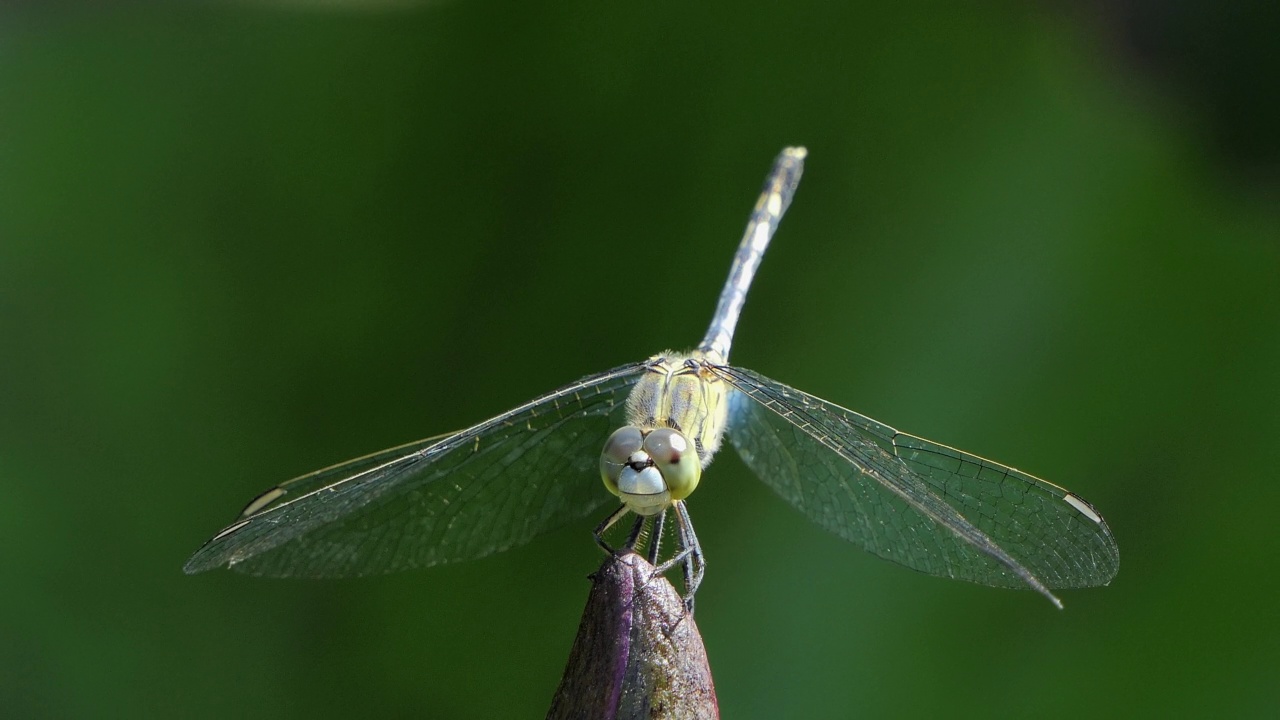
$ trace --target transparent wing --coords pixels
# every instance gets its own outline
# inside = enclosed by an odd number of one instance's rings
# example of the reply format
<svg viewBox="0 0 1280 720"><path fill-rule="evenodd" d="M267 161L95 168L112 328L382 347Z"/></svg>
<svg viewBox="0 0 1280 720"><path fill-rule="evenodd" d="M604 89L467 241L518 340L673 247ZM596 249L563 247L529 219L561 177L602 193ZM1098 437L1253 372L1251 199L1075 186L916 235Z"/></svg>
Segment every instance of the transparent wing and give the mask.
<svg viewBox="0 0 1280 720"><path fill-rule="evenodd" d="M723 366L714 369L738 391L731 394L728 436L744 460L761 479L818 524L877 555L919 571L1000 587L1032 587L1059 604L1048 589L1107 585L1118 569L1118 549L1107 525L1087 502L1059 487L1009 467L898 431L871 419L743 369Z"/></svg>
<svg viewBox="0 0 1280 720"><path fill-rule="evenodd" d="M401 446L300 477L262 494L245 509L242 519L217 534L192 556L184 568L189 574L223 566L256 575L303 577L344 577L376 574L480 557L524 543L539 534L596 510L611 497L598 480L598 454L610 431L625 423L625 401L646 363L636 363L588 377L458 433Z"/></svg>
<svg viewBox="0 0 1280 720"><path fill-rule="evenodd" d="M240 519L245 519L341 480L352 478L383 465L393 465L410 460L414 455L457 433L446 433L408 443L344 462L291 479L256 496L241 512Z"/></svg>

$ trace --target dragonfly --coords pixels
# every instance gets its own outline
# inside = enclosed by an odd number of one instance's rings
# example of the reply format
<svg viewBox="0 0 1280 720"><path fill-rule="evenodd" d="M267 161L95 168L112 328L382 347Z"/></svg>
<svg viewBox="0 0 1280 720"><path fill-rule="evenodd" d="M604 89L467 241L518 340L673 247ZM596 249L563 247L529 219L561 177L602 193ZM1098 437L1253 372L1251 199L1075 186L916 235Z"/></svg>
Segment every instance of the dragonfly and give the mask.
<svg viewBox="0 0 1280 720"><path fill-rule="evenodd" d="M707 333L697 348L687 352L668 351L578 380L461 431L414 442L316 471L273 487L251 501L236 521L213 536L184 565L188 574L225 566L254 575L319 578L373 575L479 558L526 543L540 534L598 512L612 498L618 506L595 528L595 541L611 553L645 546L651 562L657 563L665 518L673 515L676 550L657 569L681 566L689 609L707 567L686 503L726 438L757 477L816 524L882 558L924 573L998 587L1032 589L1062 608L1053 590L1108 585L1118 571L1118 546L1101 514L1079 495L1011 467L912 435L728 362L734 332L762 257L797 189L807 151L793 146L778 154L751 215ZM619 549L603 539L612 526L633 514L632 528Z"/></svg>

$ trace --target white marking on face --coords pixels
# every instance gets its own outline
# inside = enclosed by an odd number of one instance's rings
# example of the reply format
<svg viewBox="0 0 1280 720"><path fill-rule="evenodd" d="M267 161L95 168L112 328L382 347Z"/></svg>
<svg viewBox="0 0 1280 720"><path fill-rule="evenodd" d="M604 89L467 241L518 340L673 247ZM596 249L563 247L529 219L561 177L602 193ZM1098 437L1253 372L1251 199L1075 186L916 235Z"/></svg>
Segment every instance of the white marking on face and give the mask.
<svg viewBox="0 0 1280 720"><path fill-rule="evenodd" d="M1063 499L1075 509L1096 523L1101 523L1102 519L1089 505L1079 498L1071 494L1066 494Z"/></svg>
<svg viewBox="0 0 1280 720"><path fill-rule="evenodd" d="M647 467L638 472L627 466L620 475L618 485L620 492L629 497L636 496L649 496L662 494L667 490L665 482L658 470L653 467Z"/></svg>

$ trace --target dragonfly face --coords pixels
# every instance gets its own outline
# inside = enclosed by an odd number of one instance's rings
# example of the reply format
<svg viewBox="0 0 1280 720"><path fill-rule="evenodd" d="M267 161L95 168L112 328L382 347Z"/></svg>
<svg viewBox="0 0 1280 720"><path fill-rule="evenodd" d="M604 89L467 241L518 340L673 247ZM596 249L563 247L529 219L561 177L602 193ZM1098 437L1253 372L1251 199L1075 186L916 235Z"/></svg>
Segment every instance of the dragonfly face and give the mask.
<svg viewBox="0 0 1280 720"><path fill-rule="evenodd" d="M621 500L628 509L640 516L648 517L665 511L673 501L683 499L695 488L702 471L694 446L683 434L668 428L644 430L633 425L617 430L606 443L601 459L601 472L606 488Z"/></svg>

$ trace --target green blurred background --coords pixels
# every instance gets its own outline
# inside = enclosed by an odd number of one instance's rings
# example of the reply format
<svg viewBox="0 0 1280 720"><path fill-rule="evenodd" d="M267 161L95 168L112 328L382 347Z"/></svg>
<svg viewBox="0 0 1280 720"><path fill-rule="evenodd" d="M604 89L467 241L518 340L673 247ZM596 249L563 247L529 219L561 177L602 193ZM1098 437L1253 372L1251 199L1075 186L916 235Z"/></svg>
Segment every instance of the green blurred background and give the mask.
<svg viewBox="0 0 1280 720"><path fill-rule="evenodd" d="M0 18L0 707L11 717L541 717L555 689L599 555L585 521L498 557L415 573L349 582L266 581L226 572L184 577L182 561L256 493L280 480L345 458L473 423L582 375L699 340L765 171L783 144L808 145L806 178L755 285L735 345L736 362L901 428L1021 467L1077 491L1103 511L1121 544L1121 572L1110 588L1063 592L1063 613L1036 595L927 578L873 558L810 525L724 452L690 504L711 564L697 613L726 718L955 717L1274 717L1280 707L1276 508L1280 502L1280 241L1274 5L1002 3L632 3L455 1L430 4L229 4L8 6Z"/></svg>

